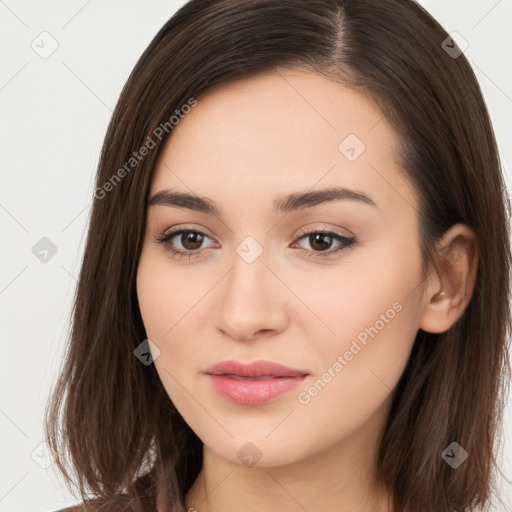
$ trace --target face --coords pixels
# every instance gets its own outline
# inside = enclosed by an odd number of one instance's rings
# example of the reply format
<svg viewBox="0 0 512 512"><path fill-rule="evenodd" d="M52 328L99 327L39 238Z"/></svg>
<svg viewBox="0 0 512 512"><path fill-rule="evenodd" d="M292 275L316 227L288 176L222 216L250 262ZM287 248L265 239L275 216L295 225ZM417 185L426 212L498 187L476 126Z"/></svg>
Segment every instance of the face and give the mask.
<svg viewBox="0 0 512 512"><path fill-rule="evenodd" d="M342 446L361 446L376 436L387 415L392 392L405 367L418 328L422 276L416 194L403 177L396 162L398 139L379 111L358 92L309 71L283 70L233 82L208 91L179 123L163 147L152 178L145 236L137 277L138 300L147 335L153 344L156 370L173 404L207 447L226 460L240 464L251 460L267 466L285 465Z"/></svg>

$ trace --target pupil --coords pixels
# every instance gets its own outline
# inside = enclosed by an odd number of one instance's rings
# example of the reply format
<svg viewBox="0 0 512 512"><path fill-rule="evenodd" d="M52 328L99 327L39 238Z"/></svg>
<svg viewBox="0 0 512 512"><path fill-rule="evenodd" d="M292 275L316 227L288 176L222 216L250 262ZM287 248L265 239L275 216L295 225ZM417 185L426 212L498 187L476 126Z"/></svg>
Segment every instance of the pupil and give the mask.
<svg viewBox="0 0 512 512"><path fill-rule="evenodd" d="M316 247L321 250L328 248L330 244L331 238L329 235L323 234L315 234L310 236L310 243L313 248L315 248L315 243L316 245L319 240L320 242L320 247ZM321 240L327 238L329 241L326 243L321 244ZM313 237L314 242L312 244L311 241L311 237Z"/></svg>

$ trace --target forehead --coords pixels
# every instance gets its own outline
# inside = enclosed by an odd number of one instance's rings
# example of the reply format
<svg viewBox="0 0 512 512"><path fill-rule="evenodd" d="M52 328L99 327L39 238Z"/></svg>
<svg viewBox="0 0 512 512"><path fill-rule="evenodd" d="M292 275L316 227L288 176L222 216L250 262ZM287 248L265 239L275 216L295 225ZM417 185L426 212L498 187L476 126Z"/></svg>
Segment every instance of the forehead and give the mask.
<svg viewBox="0 0 512 512"><path fill-rule="evenodd" d="M268 199L269 208L277 196L314 187L341 186L365 192L383 206L396 201L398 196L412 204L415 200L414 193L403 179L397 164L397 137L378 109L361 93L313 72L298 70L278 70L217 86L197 98L198 103L175 127L162 148L153 176L150 195L165 188L177 189L203 196L213 196L222 204L239 197Z"/></svg>

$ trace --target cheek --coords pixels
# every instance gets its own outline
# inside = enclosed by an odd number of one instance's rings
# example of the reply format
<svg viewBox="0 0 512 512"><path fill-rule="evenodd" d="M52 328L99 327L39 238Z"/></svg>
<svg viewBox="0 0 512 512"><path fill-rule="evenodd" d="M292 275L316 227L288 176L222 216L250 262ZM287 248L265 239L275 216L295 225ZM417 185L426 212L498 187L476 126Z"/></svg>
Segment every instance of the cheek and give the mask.
<svg viewBox="0 0 512 512"><path fill-rule="evenodd" d="M316 361L313 374L296 393L295 425L308 425L309 430L323 433L317 444L317 449L323 449L343 437L349 437L363 431L367 426L384 420L387 415L393 391L405 368L417 330L408 317L415 312L409 301L397 301L392 304L383 294L381 302L376 301L356 315L339 315L335 327L339 336L326 344L317 344Z"/></svg>
<svg viewBox="0 0 512 512"><path fill-rule="evenodd" d="M421 260L419 252L399 252L390 245L382 247L382 251L374 251L370 259L362 255L351 269L344 268L336 285L326 280L317 284L323 285L324 297L321 302L319 294L310 295L312 301L322 305L320 311L324 322L335 334L330 333L323 337L324 343L316 344L317 365L315 375L301 390L298 401L313 413L328 410L337 424L355 425L362 422L389 398L407 363L418 328L419 303L416 291L421 275ZM374 265L376 260L382 262L380 266Z"/></svg>
<svg viewBox="0 0 512 512"><path fill-rule="evenodd" d="M166 274L157 262L150 261L143 253L138 269L137 278L137 293L139 306L148 338L156 342L164 338L165 333L171 326L172 319L170 316L171 312L175 311L175 302L171 288L167 286L166 279Z"/></svg>
<svg viewBox="0 0 512 512"><path fill-rule="evenodd" d="M156 342L162 343L171 340L175 329L187 323L186 318L188 312L200 299L204 291L194 284L187 272L172 272L174 262L168 261L166 255L155 254L155 251L147 250L142 253L137 272L137 293L139 306L148 337Z"/></svg>
<svg viewBox="0 0 512 512"><path fill-rule="evenodd" d="M169 261L170 256L160 254L151 247L142 252L137 273L137 293L139 306L147 337L160 349L160 355L155 360L155 365L168 391L175 386L174 380L169 377L170 373L181 381L183 376L195 368L200 368L202 363L202 353L196 344L205 336L200 334L208 320L203 316L208 313L202 307L208 300L207 293L215 285L215 275L208 277L201 273L201 279L197 277L198 272L191 266L179 268L175 262Z"/></svg>
<svg viewBox="0 0 512 512"><path fill-rule="evenodd" d="M294 291L304 306L297 302L297 310L291 313L299 324L302 331L309 334L311 341L319 338L319 332L323 341L315 344L320 354L342 353L350 348L353 340L358 340L362 346L371 339L381 336L385 332L396 335L407 326L407 318L414 320L416 304L414 291L420 280L421 262L419 253L414 255L414 247L407 252L398 251L389 244L375 244L360 251L357 255L347 257L339 266L320 269L314 273L302 272L299 280L296 275Z"/></svg>

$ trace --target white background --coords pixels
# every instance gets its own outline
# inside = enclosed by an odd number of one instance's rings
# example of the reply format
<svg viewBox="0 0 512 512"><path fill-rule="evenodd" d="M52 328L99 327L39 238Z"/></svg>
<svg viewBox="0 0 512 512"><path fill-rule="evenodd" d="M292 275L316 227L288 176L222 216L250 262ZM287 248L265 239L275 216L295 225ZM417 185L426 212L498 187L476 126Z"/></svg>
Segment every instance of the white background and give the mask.
<svg viewBox="0 0 512 512"><path fill-rule="evenodd" d="M183 2L157 0L152 2L113 0L109 2L79 0L36 2L0 1L0 12L3 22L0 38L1 63L0 88L2 185L0 189L0 220L2 231L2 262L0 278L0 324L2 331L0 417L1 458L0 467L0 511L52 511L77 502L66 490L53 465L46 471L34 461L41 461L42 421L45 404L61 363L68 326L71 302L78 273L93 190L93 179L106 127L122 87L138 58L160 28ZM512 52L512 0L423 0L422 4L441 22L448 32L458 31L469 44L466 53L481 83L493 121L509 186L512 160L512 65L510 59ZM506 440L502 470L512 480L512 406L506 405ZM46 264L38 260L31 249L42 237L47 237L57 246L57 253ZM45 60L30 47L33 41L42 47L41 38L45 38L45 49L51 48L52 38L59 44L57 50ZM512 504L512 484L503 481L501 496ZM39 35L46 30L51 36Z"/></svg>

